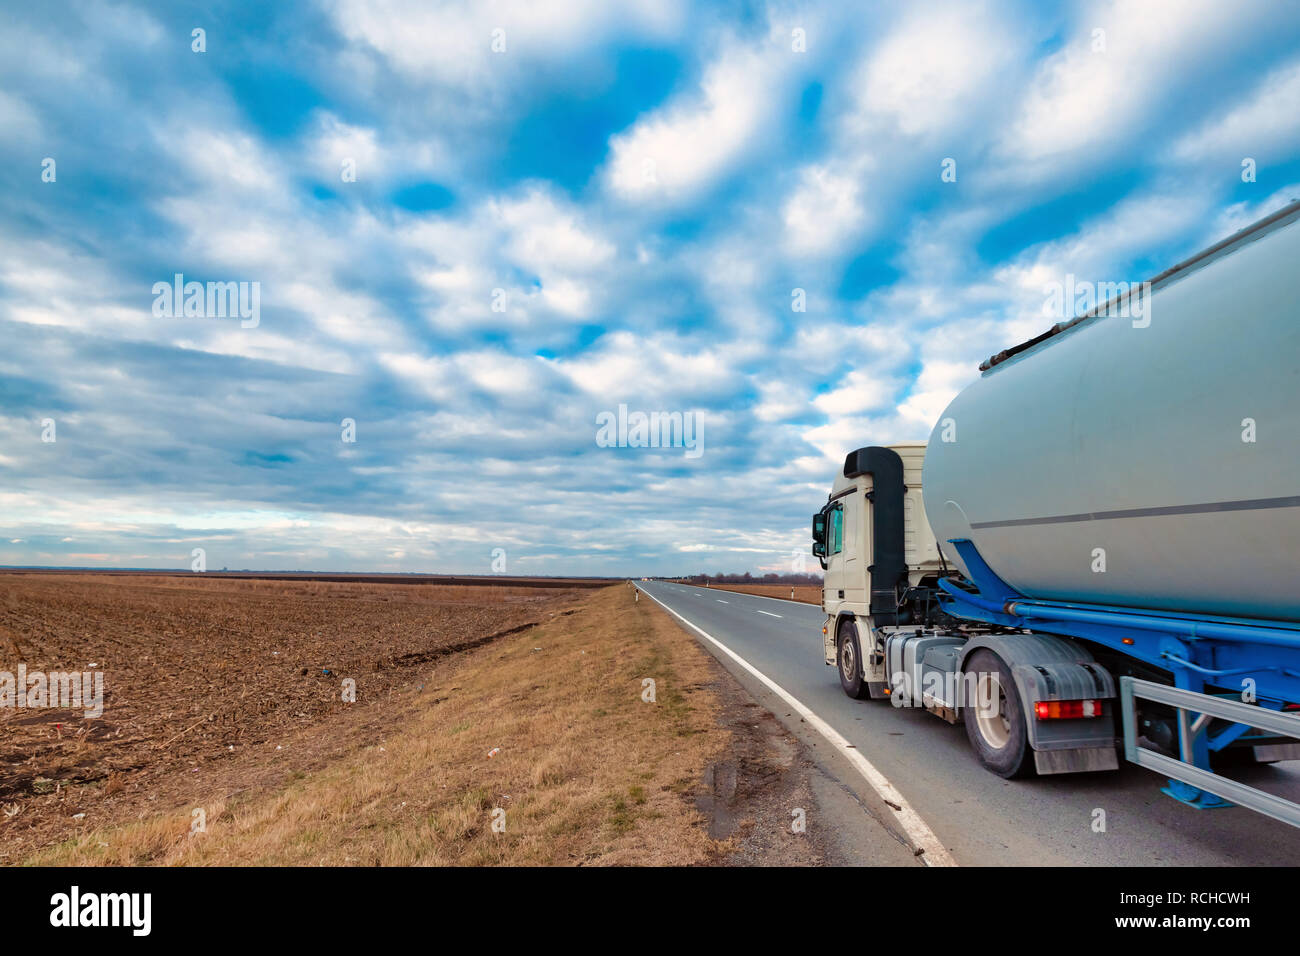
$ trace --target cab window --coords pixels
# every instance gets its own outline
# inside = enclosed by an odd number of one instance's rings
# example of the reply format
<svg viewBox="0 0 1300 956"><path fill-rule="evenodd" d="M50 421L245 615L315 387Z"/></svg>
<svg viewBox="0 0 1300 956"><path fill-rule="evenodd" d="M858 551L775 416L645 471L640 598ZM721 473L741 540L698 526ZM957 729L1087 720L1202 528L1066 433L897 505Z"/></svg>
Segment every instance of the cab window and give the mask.
<svg viewBox="0 0 1300 956"><path fill-rule="evenodd" d="M842 552L843 538L843 505L837 505L831 512L829 516L829 524L827 554L832 555Z"/></svg>

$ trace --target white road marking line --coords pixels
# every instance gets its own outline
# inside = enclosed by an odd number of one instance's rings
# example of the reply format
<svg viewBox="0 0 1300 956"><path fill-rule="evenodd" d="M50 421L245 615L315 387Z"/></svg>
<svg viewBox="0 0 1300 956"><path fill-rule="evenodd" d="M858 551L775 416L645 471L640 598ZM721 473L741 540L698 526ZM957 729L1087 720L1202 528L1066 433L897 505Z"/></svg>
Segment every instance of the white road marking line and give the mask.
<svg viewBox="0 0 1300 956"><path fill-rule="evenodd" d="M718 603L720 603L729 604L730 602L720 599L716 599Z"/></svg>
<svg viewBox="0 0 1300 956"><path fill-rule="evenodd" d="M773 613L755 609L757 613L758 613L777 618L781 618L782 615L773 614Z"/></svg>
<svg viewBox="0 0 1300 956"><path fill-rule="evenodd" d="M744 592L732 592L744 597L775 601L792 604L803 607L808 607L821 609L820 604L809 604L808 602L771 597L765 595L751 594ZM720 590L716 589L702 588L695 585L690 585L687 590L693 589L699 591L712 590Z"/></svg>
<svg viewBox="0 0 1300 956"><path fill-rule="evenodd" d="M922 849L921 860L926 866L957 866L956 862L936 835L891 782L837 731L800 701L738 654L647 591L648 596L683 623L721 650L781 698L848 759L882 799L895 807L895 818L918 849Z"/></svg>

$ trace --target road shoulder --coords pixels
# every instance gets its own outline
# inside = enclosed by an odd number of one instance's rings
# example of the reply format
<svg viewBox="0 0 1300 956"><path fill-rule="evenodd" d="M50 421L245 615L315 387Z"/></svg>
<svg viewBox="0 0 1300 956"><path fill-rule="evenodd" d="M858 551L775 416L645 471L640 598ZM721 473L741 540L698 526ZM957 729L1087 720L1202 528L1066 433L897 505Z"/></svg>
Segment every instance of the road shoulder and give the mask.
<svg viewBox="0 0 1300 956"><path fill-rule="evenodd" d="M717 686L724 723L733 733L731 752L739 754L742 767L756 736L764 739L767 761L750 761L751 789L748 812L754 824L734 838L735 848L721 862L743 865L781 865L788 840L774 837L779 831L789 836L796 810L803 810L804 842L811 852L802 863L861 866L919 866L916 850L894 819L895 810L884 802L845 758L771 690L708 643L700 640L653 599L641 602L708 653L718 673Z"/></svg>

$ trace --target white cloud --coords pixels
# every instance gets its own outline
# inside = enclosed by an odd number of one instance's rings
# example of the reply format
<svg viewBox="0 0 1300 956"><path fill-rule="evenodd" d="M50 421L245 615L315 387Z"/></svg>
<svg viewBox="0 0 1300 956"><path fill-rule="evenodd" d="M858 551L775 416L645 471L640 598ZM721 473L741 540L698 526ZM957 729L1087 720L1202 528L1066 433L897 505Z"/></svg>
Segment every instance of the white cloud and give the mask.
<svg viewBox="0 0 1300 956"><path fill-rule="evenodd" d="M1293 61L1275 70L1262 81L1247 101L1205 123L1176 142L1171 153L1177 158L1187 161L1255 158L1258 163L1266 163L1281 153L1293 151L1300 140L1300 61Z"/></svg>
<svg viewBox="0 0 1300 956"><path fill-rule="evenodd" d="M905 326L882 320L867 323L855 324L840 322L806 322L801 324L796 333L792 351L807 369L825 369L832 363L843 361L850 355L856 365L873 369L891 366L904 362L912 354L913 346Z"/></svg>
<svg viewBox="0 0 1300 956"><path fill-rule="evenodd" d="M196 125L188 118L174 117L170 123L164 125L156 134L161 146L211 192L226 192L271 194L282 189L285 177L283 168L264 143L246 132L225 129L212 125Z"/></svg>
<svg viewBox="0 0 1300 956"><path fill-rule="evenodd" d="M496 349L459 352L457 366L479 389L497 396L532 396L535 400L547 393L551 377L544 363L536 357L517 357Z"/></svg>
<svg viewBox="0 0 1300 956"><path fill-rule="evenodd" d="M532 189L522 198L498 200L491 202L491 210L508 232L505 254L515 263L539 273L588 272L608 262L616 252L612 244L579 222L577 210L538 189Z"/></svg>
<svg viewBox="0 0 1300 956"><path fill-rule="evenodd" d="M775 89L773 65L757 53L733 42L707 70L698 89L639 120L632 128L610 139L611 154L605 173L607 185L614 194L633 201L674 201L687 197L713 182L741 157L770 114Z"/></svg>
<svg viewBox="0 0 1300 956"><path fill-rule="evenodd" d="M926 136L968 123L972 107L982 106L983 95L1019 50L1015 23L1001 18L990 4L964 4L918 5L872 50L855 80L856 108L845 118L848 129L863 137L899 133L909 136Z"/></svg>
<svg viewBox="0 0 1300 956"><path fill-rule="evenodd" d="M829 488L835 473L849 451L868 445L881 445L904 439L890 415L878 418L862 417L841 417L825 424L804 430L800 436L803 441L820 452L824 488Z"/></svg>
<svg viewBox="0 0 1300 956"><path fill-rule="evenodd" d="M355 175L359 181L385 174L388 157L378 146L376 131L372 128L347 124L332 113L325 111L318 114L315 126L305 144L304 153L318 174L327 182L342 183L343 164L348 161L353 162Z"/></svg>
<svg viewBox="0 0 1300 956"><path fill-rule="evenodd" d="M1207 196L1193 192L1167 192L1136 196L1117 205L1086 223L1074 234L1032 247L1010 264L995 271L995 279L1005 287L1011 305L1034 306L1031 313L1040 315L1048 283L1064 283L1067 274L1074 274L1078 280L1093 282L1143 281L1151 276L1134 274L1116 274L1125 264L1169 245L1194 246L1198 239L1193 227L1205 219L1211 205ZM1180 252L1193 253L1196 248L1183 248Z"/></svg>
<svg viewBox="0 0 1300 956"><path fill-rule="evenodd" d="M826 414L834 416L842 416L877 410L889 404L898 383L880 377L864 369L852 369L841 380L836 388L818 396L813 401L813 405Z"/></svg>
<svg viewBox="0 0 1300 956"><path fill-rule="evenodd" d="M910 425L911 436L927 438L943 411L961 389L976 377L977 371L970 363L945 360L928 360L923 365L907 398L897 407L900 420Z"/></svg>
<svg viewBox="0 0 1300 956"><path fill-rule="evenodd" d="M1215 62L1237 40L1266 24L1270 16L1266 8L1258 4L1227 5L1214 0L1097 0L1076 12L1074 29L1065 46L1039 66L1019 107L1019 114L998 143L998 153L1029 167L1043 159L1068 155L1076 162L1097 162L1097 155L1088 151L1146 148L1152 144L1132 141L1164 96L1199 64ZM1094 30L1104 30L1104 50L1095 50ZM1063 172L1059 164L1038 170Z"/></svg>
<svg viewBox="0 0 1300 956"><path fill-rule="evenodd" d="M1300 181L1284 186L1258 202L1240 202L1225 207L1215 219L1214 223L1205 234L1203 245L1207 246L1232 235L1242 229L1300 199Z"/></svg>
<svg viewBox="0 0 1300 956"><path fill-rule="evenodd" d="M168 36L167 30L156 20L147 13L128 4L97 3L81 5L79 11L91 34L105 40L114 47L154 47ZM185 43L190 39L186 36Z"/></svg>
<svg viewBox="0 0 1300 956"><path fill-rule="evenodd" d="M532 186L521 192L492 197L454 218L414 218L400 227L401 242L411 251L416 278L441 297L427 316L433 325L446 330L503 327L521 329L540 324L544 319L579 320L591 315L617 253L617 246L589 223L572 203ZM493 311L493 304L503 305L504 311Z"/></svg>
<svg viewBox="0 0 1300 956"><path fill-rule="evenodd" d="M799 184L787 200L783 212L787 246L796 255L817 254L843 248L846 242L866 227L861 184L865 172L861 163L854 163L851 169L837 170L824 165L814 165L804 169Z"/></svg>
<svg viewBox="0 0 1300 956"><path fill-rule="evenodd" d="M450 357L434 356L419 356L402 353L385 353L378 356L380 363L395 375L404 380L436 402L447 403L455 401L459 394L459 377L455 372L454 362Z"/></svg>
<svg viewBox="0 0 1300 956"><path fill-rule="evenodd" d="M418 0L339 0L326 4L340 32L349 40L382 56L398 71L416 78L463 87L492 85L517 62L563 62L580 49L601 46L617 35L635 35L648 40L669 38L681 27L683 6L674 0L635 0L615 5L599 0L578 0L541 4L523 0L498 0L489 4L467 0L432 4ZM504 53L492 52L495 30L503 31Z"/></svg>
<svg viewBox="0 0 1300 956"><path fill-rule="evenodd" d="M13 139L34 139L39 133L41 126L34 110L20 98L0 90L0 135Z"/></svg>
<svg viewBox="0 0 1300 956"><path fill-rule="evenodd" d="M762 422L779 422L807 415L809 405L807 390L793 383L780 381L765 380L758 383L757 388L761 399L754 409L755 416Z"/></svg>
<svg viewBox="0 0 1300 956"><path fill-rule="evenodd" d="M645 337L623 330L603 336L597 347L572 358L554 360L552 364L579 389L600 399L612 408L621 401L650 402L697 400L701 394L734 388L741 380L727 351L723 347L705 348L670 335L660 334Z"/></svg>

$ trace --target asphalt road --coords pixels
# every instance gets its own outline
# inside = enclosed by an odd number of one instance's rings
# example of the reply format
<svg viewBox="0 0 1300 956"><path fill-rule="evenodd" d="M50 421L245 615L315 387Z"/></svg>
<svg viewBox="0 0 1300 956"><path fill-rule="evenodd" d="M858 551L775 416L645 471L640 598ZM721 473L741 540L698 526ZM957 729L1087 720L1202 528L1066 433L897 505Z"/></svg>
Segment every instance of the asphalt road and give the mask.
<svg viewBox="0 0 1300 956"><path fill-rule="evenodd" d="M960 865L1138 865L1217 866L1294 865L1300 858L1300 830L1241 808L1195 810L1160 793L1164 777L1122 761L1120 771L1006 781L984 770L975 758L961 725L953 726L929 713L876 700L855 701L842 694L835 669L823 663L821 644L822 611L818 607L724 591L657 582L638 582L638 586L739 655L831 725L895 785ZM1300 802L1300 760L1233 771L1233 778ZM1097 809L1105 811L1105 832L1094 832ZM799 718L776 715L795 730ZM724 664L735 671L739 665L722 658Z"/></svg>

